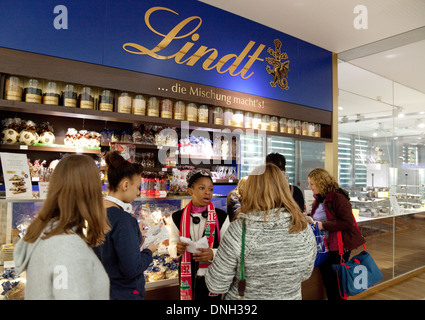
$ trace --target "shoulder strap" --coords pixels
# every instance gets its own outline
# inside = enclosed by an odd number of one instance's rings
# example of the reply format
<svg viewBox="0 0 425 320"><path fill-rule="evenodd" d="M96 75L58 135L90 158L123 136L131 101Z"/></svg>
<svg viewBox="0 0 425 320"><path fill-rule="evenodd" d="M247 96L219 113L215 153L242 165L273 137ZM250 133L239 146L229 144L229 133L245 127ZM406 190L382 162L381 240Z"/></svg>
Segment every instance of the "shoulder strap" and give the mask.
<svg viewBox="0 0 425 320"><path fill-rule="evenodd" d="M245 241L245 237L246 225L245 218L242 222L242 237L241 252L240 273L238 284L239 301L240 300L244 299L244 294L246 287L245 273L244 262Z"/></svg>

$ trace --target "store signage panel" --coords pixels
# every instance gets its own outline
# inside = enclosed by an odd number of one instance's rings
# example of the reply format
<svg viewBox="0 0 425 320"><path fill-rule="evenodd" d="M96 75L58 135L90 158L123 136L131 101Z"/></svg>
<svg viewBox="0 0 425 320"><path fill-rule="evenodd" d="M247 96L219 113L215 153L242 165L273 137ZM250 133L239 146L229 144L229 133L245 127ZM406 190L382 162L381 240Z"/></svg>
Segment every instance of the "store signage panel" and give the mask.
<svg viewBox="0 0 425 320"><path fill-rule="evenodd" d="M40 3L28 0L13 1L5 0L0 4L0 24L3 34L0 38L0 46L125 69L254 95L332 111L332 53L283 33L198 1L188 0L135 0L117 1L95 0L87 1L79 0L65 1L61 4L67 9L66 22L67 29L55 29L63 23L58 17L64 12L54 13L57 1L46 0Z"/></svg>

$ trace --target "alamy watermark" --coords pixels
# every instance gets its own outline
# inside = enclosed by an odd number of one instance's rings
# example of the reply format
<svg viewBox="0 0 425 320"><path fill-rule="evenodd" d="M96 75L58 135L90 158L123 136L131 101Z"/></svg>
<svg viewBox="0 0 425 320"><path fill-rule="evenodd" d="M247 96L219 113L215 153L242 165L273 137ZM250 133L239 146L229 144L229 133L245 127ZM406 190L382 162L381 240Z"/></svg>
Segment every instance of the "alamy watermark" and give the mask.
<svg viewBox="0 0 425 320"><path fill-rule="evenodd" d="M354 18L353 24L355 29L359 30L364 29L368 29L368 10L366 6L364 5L358 5L354 7L354 9L353 13L358 15Z"/></svg>

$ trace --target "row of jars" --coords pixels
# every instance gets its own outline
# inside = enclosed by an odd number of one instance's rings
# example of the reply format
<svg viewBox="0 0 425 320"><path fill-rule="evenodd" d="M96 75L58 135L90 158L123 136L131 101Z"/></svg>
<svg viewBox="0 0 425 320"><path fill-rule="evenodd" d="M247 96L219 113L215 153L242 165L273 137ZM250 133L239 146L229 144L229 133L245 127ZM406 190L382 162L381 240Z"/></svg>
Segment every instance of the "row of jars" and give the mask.
<svg viewBox="0 0 425 320"><path fill-rule="evenodd" d="M66 107L77 107L87 109L93 109L97 108L102 111L114 111L114 91L107 89L99 89L88 86L81 86L73 84L62 84L58 82L30 78L30 79L14 76L10 76L6 79L5 96L5 100L11 100L56 105L62 105ZM175 104L171 99L163 99L156 97L147 97L143 95L126 92L119 92L117 99L117 112L158 117L201 122L208 123L208 106L204 105L198 106L194 103L186 103L178 100ZM95 99L98 95L98 107L96 107Z"/></svg>
<svg viewBox="0 0 425 320"><path fill-rule="evenodd" d="M276 116L271 116L262 114L240 111L242 110L235 110L228 108L215 107L213 113L213 124L238 127L250 129L265 130L269 131L317 137L321 137L321 125L304 121L284 118L279 118Z"/></svg>
<svg viewBox="0 0 425 320"><path fill-rule="evenodd" d="M114 111L114 91L107 89L101 89L71 84L63 84L53 81L17 77L12 75L6 78L5 99L30 102L92 109L96 108L95 98L98 94L98 109L102 111ZM139 94L124 92L119 92L117 100L117 112L181 120L194 121L205 123L209 123L209 109L207 105L200 105L178 101L174 102L167 98L149 97ZM273 116L241 111L229 108L213 107L213 123L219 125L247 128L292 134L320 137L321 125L292 119L280 118Z"/></svg>

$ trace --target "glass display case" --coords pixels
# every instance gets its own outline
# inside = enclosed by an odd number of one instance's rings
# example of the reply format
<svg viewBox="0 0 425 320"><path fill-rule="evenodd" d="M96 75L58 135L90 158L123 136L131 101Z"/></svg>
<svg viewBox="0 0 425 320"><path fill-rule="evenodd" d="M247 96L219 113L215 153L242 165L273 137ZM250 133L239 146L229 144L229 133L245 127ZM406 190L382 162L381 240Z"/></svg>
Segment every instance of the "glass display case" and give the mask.
<svg viewBox="0 0 425 320"><path fill-rule="evenodd" d="M24 236L26 229L42 206L42 200L4 199L0 199L0 220L1 224L0 233L0 268L3 275L4 266L8 267L13 266L13 249L18 240ZM159 223L159 221L165 221L166 226L170 224L172 213L181 209L190 201L191 197L187 196L169 196L162 198L141 197L136 199L132 204L132 214L145 229ZM167 272L169 269L163 268L161 270L162 274L156 278L152 277L146 272L146 299L178 299L178 272ZM171 261L173 257L169 257L166 245L161 244L158 249L153 255L155 264L156 263L167 258ZM227 209L226 196L215 194L211 200L214 206L223 210Z"/></svg>

